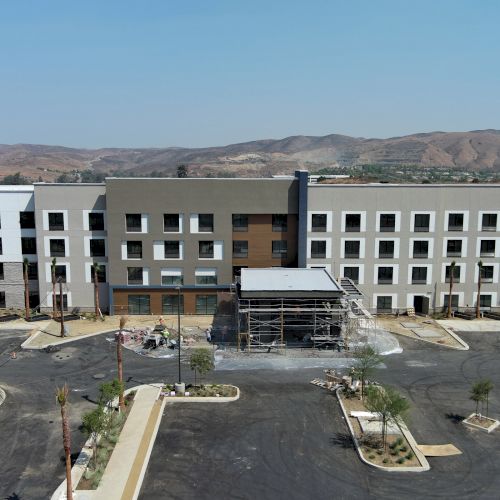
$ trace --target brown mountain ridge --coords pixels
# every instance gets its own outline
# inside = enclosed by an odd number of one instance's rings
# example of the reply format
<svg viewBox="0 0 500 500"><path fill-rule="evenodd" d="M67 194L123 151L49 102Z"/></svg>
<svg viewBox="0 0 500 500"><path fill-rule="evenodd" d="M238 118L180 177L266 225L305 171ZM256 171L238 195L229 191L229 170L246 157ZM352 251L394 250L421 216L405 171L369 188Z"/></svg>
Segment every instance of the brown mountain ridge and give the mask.
<svg viewBox="0 0 500 500"><path fill-rule="evenodd" d="M53 180L62 173L89 170L108 174L118 172L122 175L146 175L156 171L166 175L175 175L178 164L187 164L193 176L217 175L246 176L266 176L291 173L298 168L306 168L312 171L327 167L348 167L371 164L388 165L410 165L473 171L483 171L500 172L500 130L478 130L467 132L439 132L423 133L385 139L374 139L358 138L335 134L323 136L293 136L277 140L269 139L209 148L118 148L84 149L30 144L0 145L0 177L17 172L33 179Z"/></svg>

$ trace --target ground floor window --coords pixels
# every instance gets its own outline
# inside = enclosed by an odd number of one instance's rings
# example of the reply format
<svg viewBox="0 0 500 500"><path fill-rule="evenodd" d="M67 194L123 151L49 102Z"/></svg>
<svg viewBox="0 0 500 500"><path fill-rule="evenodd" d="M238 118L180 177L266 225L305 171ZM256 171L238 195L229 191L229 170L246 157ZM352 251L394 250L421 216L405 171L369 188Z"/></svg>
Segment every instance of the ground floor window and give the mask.
<svg viewBox="0 0 500 500"><path fill-rule="evenodd" d="M483 308L491 308L492 302L492 296L489 294L481 294L480 297L480 307Z"/></svg>
<svg viewBox="0 0 500 500"><path fill-rule="evenodd" d="M180 297L177 295L162 295L162 314L178 314L178 302L180 298L180 313L180 314L184 314L184 296L180 294Z"/></svg>
<svg viewBox="0 0 500 500"><path fill-rule="evenodd" d="M377 312L392 312L392 296L378 296L377 299Z"/></svg>
<svg viewBox="0 0 500 500"><path fill-rule="evenodd" d="M196 314L205 314L203 315L211 314L215 314L217 306L217 295L196 295Z"/></svg>
<svg viewBox="0 0 500 500"><path fill-rule="evenodd" d="M452 294L451 299L451 305L452 309L458 309L459 305L459 295L457 294ZM448 306L449 294L445 294L444 296L443 305L443 309L446 310Z"/></svg>
<svg viewBox="0 0 500 500"><path fill-rule="evenodd" d="M0 292L0 308L6 308L6 305L5 292L1 291Z"/></svg>
<svg viewBox="0 0 500 500"><path fill-rule="evenodd" d="M150 295L128 295L128 313L132 315L143 315L150 314Z"/></svg>
<svg viewBox="0 0 500 500"><path fill-rule="evenodd" d="M60 298L60 294L57 294L52 296L53 301L53 305L55 303L57 312L58 311L60 311L60 303L61 305ZM63 311L68 311L68 307L67 294L63 294Z"/></svg>
<svg viewBox="0 0 500 500"><path fill-rule="evenodd" d="M349 267L345 266L343 270L343 274L345 278L349 278L354 282L352 283L358 284L359 282L359 267Z"/></svg>

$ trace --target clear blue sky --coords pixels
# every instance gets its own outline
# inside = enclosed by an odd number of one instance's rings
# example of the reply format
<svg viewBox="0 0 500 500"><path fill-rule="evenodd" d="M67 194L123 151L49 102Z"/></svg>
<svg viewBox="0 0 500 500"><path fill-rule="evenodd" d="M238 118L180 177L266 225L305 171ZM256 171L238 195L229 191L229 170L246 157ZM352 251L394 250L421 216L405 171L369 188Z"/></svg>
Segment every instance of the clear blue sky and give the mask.
<svg viewBox="0 0 500 500"><path fill-rule="evenodd" d="M422 131L500 128L500 1L449 0L415 1L395 0L253 1L233 0L81 1L0 0L0 143L33 143L88 147L208 146L301 134L318 135L337 133L368 137L386 137Z"/></svg>

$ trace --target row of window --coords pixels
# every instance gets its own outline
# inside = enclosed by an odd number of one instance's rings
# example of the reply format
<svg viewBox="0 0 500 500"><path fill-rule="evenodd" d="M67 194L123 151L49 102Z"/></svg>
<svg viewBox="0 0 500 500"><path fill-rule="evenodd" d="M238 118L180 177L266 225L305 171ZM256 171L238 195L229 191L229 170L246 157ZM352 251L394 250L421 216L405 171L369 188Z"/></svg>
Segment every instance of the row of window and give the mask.
<svg viewBox="0 0 500 500"><path fill-rule="evenodd" d="M147 315L151 314L151 302L150 295L144 294L139 295L128 295L128 314L133 315ZM195 314L210 315L215 314L217 309L217 295L195 295ZM184 295L162 295L161 301L162 305L162 314L168 315L171 314L184 313Z"/></svg>
<svg viewBox="0 0 500 500"><path fill-rule="evenodd" d="M200 213L198 214L191 214L193 227L191 229L192 232L201 233L210 233L214 232L214 214ZM125 224L126 232L147 232L148 229L145 225L145 214L125 214ZM163 214L163 232L182 233L182 220L183 214L175 213ZM232 214L232 224L234 232L244 232L248 231L249 223L249 216L246 214ZM286 232L288 229L288 214L272 214L272 230L275 232Z"/></svg>
<svg viewBox="0 0 500 500"><path fill-rule="evenodd" d="M149 285L149 268L137 267L127 267L127 285ZM161 285L164 286L172 286L170 285L180 286L184 285L184 277L182 273L182 269L166 269L161 271ZM218 284L216 269L197 269L195 272L195 284L201 286L214 285Z"/></svg>
<svg viewBox="0 0 500 500"><path fill-rule="evenodd" d="M377 229L380 232L395 232L399 230L398 225L397 214L393 212L391 213L382 213L378 214ZM343 222L342 227L345 232L359 232L363 231L362 225L362 213L347 213L343 215ZM413 232L432 232L431 213L419 213L413 215ZM455 212L447 214L445 230L450 231L463 231L465 226L465 213ZM311 214L311 232L328 232L328 214L320 213L315 214ZM497 231L497 213L483 213L481 216L481 231Z"/></svg>
<svg viewBox="0 0 500 500"><path fill-rule="evenodd" d="M27 270L28 280L37 280L38 278L38 270L37 263L35 262L30 262L29 264L28 262ZM6 280L5 279L4 263L0 262L0 281Z"/></svg>
<svg viewBox="0 0 500 500"><path fill-rule="evenodd" d="M376 297L376 309L378 313L392 313L396 307L395 301L395 297L391 296L382 296L380 295ZM479 302L480 308L484 308L487 309L492 307L493 297L492 299L492 294L480 294L480 300ZM451 294L451 306L454 311L459 308L459 294ZM444 293L442 309L446 310L448 306L449 295Z"/></svg>
<svg viewBox="0 0 500 500"><path fill-rule="evenodd" d="M463 256L463 239L445 239L445 257L459 257ZM432 254L430 253L429 240L414 240L412 247L412 258L431 258ZM380 240L378 243L378 258L397 258L395 251L396 240ZM345 240L343 249L344 251L344 258L361 258L361 240ZM327 258L327 240L312 240L310 243L310 258ZM481 239L479 242L479 257L495 257L496 253L496 240L491 240Z"/></svg>
<svg viewBox="0 0 500 500"><path fill-rule="evenodd" d="M395 266L378 266L376 269L377 271L375 284L395 284ZM411 266L410 270L411 276L411 284L426 284L428 280L430 270L428 266ZM445 266L445 283L452 281L450 277L452 273L454 283L461 283L461 264L456 264L453 268L453 274L451 265ZM360 279L360 266L342 266L342 273L343 277L350 278L354 283L358 284ZM480 269L481 282L486 283L492 283L494 278L494 265L483 265Z"/></svg>

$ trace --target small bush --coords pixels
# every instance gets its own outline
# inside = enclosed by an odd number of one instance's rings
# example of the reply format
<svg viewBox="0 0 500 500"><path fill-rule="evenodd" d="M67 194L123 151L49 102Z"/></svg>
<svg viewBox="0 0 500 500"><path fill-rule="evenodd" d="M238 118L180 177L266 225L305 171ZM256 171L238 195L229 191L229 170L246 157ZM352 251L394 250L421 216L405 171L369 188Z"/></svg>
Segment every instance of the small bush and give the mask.
<svg viewBox="0 0 500 500"><path fill-rule="evenodd" d="M397 463L399 464L403 464L405 461L405 457L400 457L399 459L398 457Z"/></svg>
<svg viewBox="0 0 500 500"><path fill-rule="evenodd" d="M99 448L97 452L97 459L99 463L103 463L107 461L109 454L107 449L105 448Z"/></svg>
<svg viewBox="0 0 500 500"><path fill-rule="evenodd" d="M383 450L378 450L375 452L379 455L382 455L383 454Z"/></svg>
<svg viewBox="0 0 500 500"><path fill-rule="evenodd" d="M400 451L403 452L403 453L408 451L408 449L406 445L402 445L404 446L401 446Z"/></svg>
<svg viewBox="0 0 500 500"><path fill-rule="evenodd" d="M375 455L374 454L370 454L368 458L371 459L375 459Z"/></svg>
<svg viewBox="0 0 500 500"><path fill-rule="evenodd" d="M389 460L386 458L384 458L382 462L385 464L389 463Z"/></svg>
<svg viewBox="0 0 500 500"><path fill-rule="evenodd" d="M95 470L92 481L92 488L97 489L104 472L104 467L100 466Z"/></svg>
<svg viewBox="0 0 500 500"><path fill-rule="evenodd" d="M398 451L395 449L394 449L390 451L390 455L392 456L396 456L398 455Z"/></svg>
<svg viewBox="0 0 500 500"><path fill-rule="evenodd" d="M408 460L411 460L413 457L414 456L412 451L409 451L405 458Z"/></svg>
<svg viewBox="0 0 500 500"><path fill-rule="evenodd" d="M92 469L88 468L87 468L84 473L84 478L88 480L92 480L94 476L95 472Z"/></svg>
<svg viewBox="0 0 500 500"><path fill-rule="evenodd" d="M395 442L396 444L396 446L401 446L403 443L403 439L400 437L398 437Z"/></svg>
<svg viewBox="0 0 500 500"><path fill-rule="evenodd" d="M389 447L392 450L394 450L397 446L396 442L394 442L390 444Z"/></svg>

